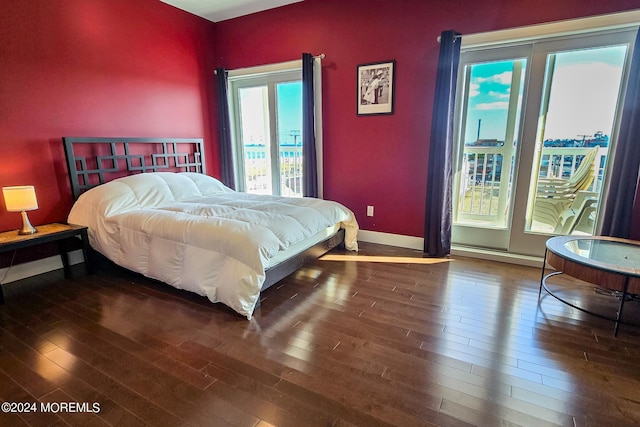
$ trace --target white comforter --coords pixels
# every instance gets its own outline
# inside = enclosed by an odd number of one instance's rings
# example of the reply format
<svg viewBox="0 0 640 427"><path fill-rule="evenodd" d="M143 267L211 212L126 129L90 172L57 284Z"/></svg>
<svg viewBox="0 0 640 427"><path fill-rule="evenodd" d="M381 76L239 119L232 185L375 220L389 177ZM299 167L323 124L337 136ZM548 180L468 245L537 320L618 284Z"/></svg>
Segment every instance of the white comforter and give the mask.
<svg viewBox="0 0 640 427"><path fill-rule="evenodd" d="M194 173L145 173L115 180L93 188L81 195L70 212L67 222L88 226L91 246L117 264L180 289L185 289L207 297L213 302L222 302L250 320L257 302L269 260L280 251L338 222L345 231L345 244L348 249L357 250L356 238L358 226L353 213L339 203L312 198L292 198L253 195L233 191L212 177Z"/></svg>

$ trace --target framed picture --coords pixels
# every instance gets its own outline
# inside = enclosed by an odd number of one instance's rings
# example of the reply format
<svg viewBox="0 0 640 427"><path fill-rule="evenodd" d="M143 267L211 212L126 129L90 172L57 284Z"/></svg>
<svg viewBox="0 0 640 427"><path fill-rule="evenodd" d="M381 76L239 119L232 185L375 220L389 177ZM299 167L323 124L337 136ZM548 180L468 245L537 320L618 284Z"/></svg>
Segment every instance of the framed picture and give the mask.
<svg viewBox="0 0 640 427"><path fill-rule="evenodd" d="M395 60L365 64L361 64L357 66L357 115L393 114L395 62Z"/></svg>

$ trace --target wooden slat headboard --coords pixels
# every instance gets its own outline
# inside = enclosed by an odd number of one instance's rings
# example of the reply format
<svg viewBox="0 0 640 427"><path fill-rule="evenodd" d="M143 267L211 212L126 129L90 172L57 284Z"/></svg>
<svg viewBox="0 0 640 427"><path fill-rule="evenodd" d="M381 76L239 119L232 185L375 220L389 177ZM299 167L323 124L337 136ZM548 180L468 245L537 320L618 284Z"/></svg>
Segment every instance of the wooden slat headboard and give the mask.
<svg viewBox="0 0 640 427"><path fill-rule="evenodd" d="M166 171L167 172L189 172L206 173L203 139L155 138L141 138L63 137L63 141L69 176L74 200L85 191L110 180L137 173Z"/></svg>

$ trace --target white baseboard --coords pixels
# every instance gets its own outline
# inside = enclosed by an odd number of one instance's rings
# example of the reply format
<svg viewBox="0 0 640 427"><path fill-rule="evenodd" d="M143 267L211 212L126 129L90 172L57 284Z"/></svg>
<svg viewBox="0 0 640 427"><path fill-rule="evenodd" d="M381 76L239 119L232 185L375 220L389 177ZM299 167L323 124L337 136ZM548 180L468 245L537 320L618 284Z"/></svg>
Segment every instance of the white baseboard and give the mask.
<svg viewBox="0 0 640 427"><path fill-rule="evenodd" d="M541 268L543 263L543 258L528 255L516 254L500 251L481 248L475 248L460 246L452 246L451 251L451 255L454 255L500 262Z"/></svg>
<svg viewBox="0 0 640 427"><path fill-rule="evenodd" d="M61 257L58 255L16 265L6 268L0 269L0 279L4 277L4 280L0 280L0 284L4 285L4 284L24 279L57 270L63 268ZM84 261L82 250L77 250L69 252L69 263L73 265L81 263Z"/></svg>
<svg viewBox="0 0 640 427"><path fill-rule="evenodd" d="M423 245L424 239L416 237L380 232L364 230L358 230L358 240L360 241L400 247L419 250L423 250Z"/></svg>
<svg viewBox="0 0 640 427"><path fill-rule="evenodd" d="M509 253L502 251L493 250L481 248L476 248L453 245L451 249L451 255L482 259L534 267L542 267L543 258L539 257ZM424 238L364 230L359 230L358 235L358 241L367 242L387 245L412 249L423 250L424 242Z"/></svg>

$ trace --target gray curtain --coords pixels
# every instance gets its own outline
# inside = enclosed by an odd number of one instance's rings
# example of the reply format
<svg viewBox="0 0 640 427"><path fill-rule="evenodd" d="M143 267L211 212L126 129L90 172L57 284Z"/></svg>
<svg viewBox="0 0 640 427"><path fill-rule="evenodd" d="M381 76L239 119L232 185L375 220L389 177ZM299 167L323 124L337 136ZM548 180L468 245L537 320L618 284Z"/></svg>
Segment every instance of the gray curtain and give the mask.
<svg viewBox="0 0 640 427"><path fill-rule="evenodd" d="M223 68L216 68L217 81L218 109L218 126L221 174L221 182L230 188L235 189L235 179L233 153L231 137L230 123L228 103L228 92L227 71Z"/></svg>
<svg viewBox="0 0 640 427"><path fill-rule="evenodd" d="M430 256L441 257L449 254L451 245L452 202L452 176L453 130L457 76L460 53L460 34L452 30L441 32L440 50L439 54L429 148L428 173L424 238L424 252Z"/></svg>
<svg viewBox="0 0 640 427"><path fill-rule="evenodd" d="M601 235L625 238L629 238L631 233L634 202L638 193L640 164L640 31L636 37L622 113L620 129L616 145L608 194L603 215Z"/></svg>
<svg viewBox="0 0 640 427"><path fill-rule="evenodd" d="M302 142L303 168L303 195L306 197L318 197L317 163L315 137L314 106L314 88L313 75L314 59L312 55L308 53L302 53Z"/></svg>

